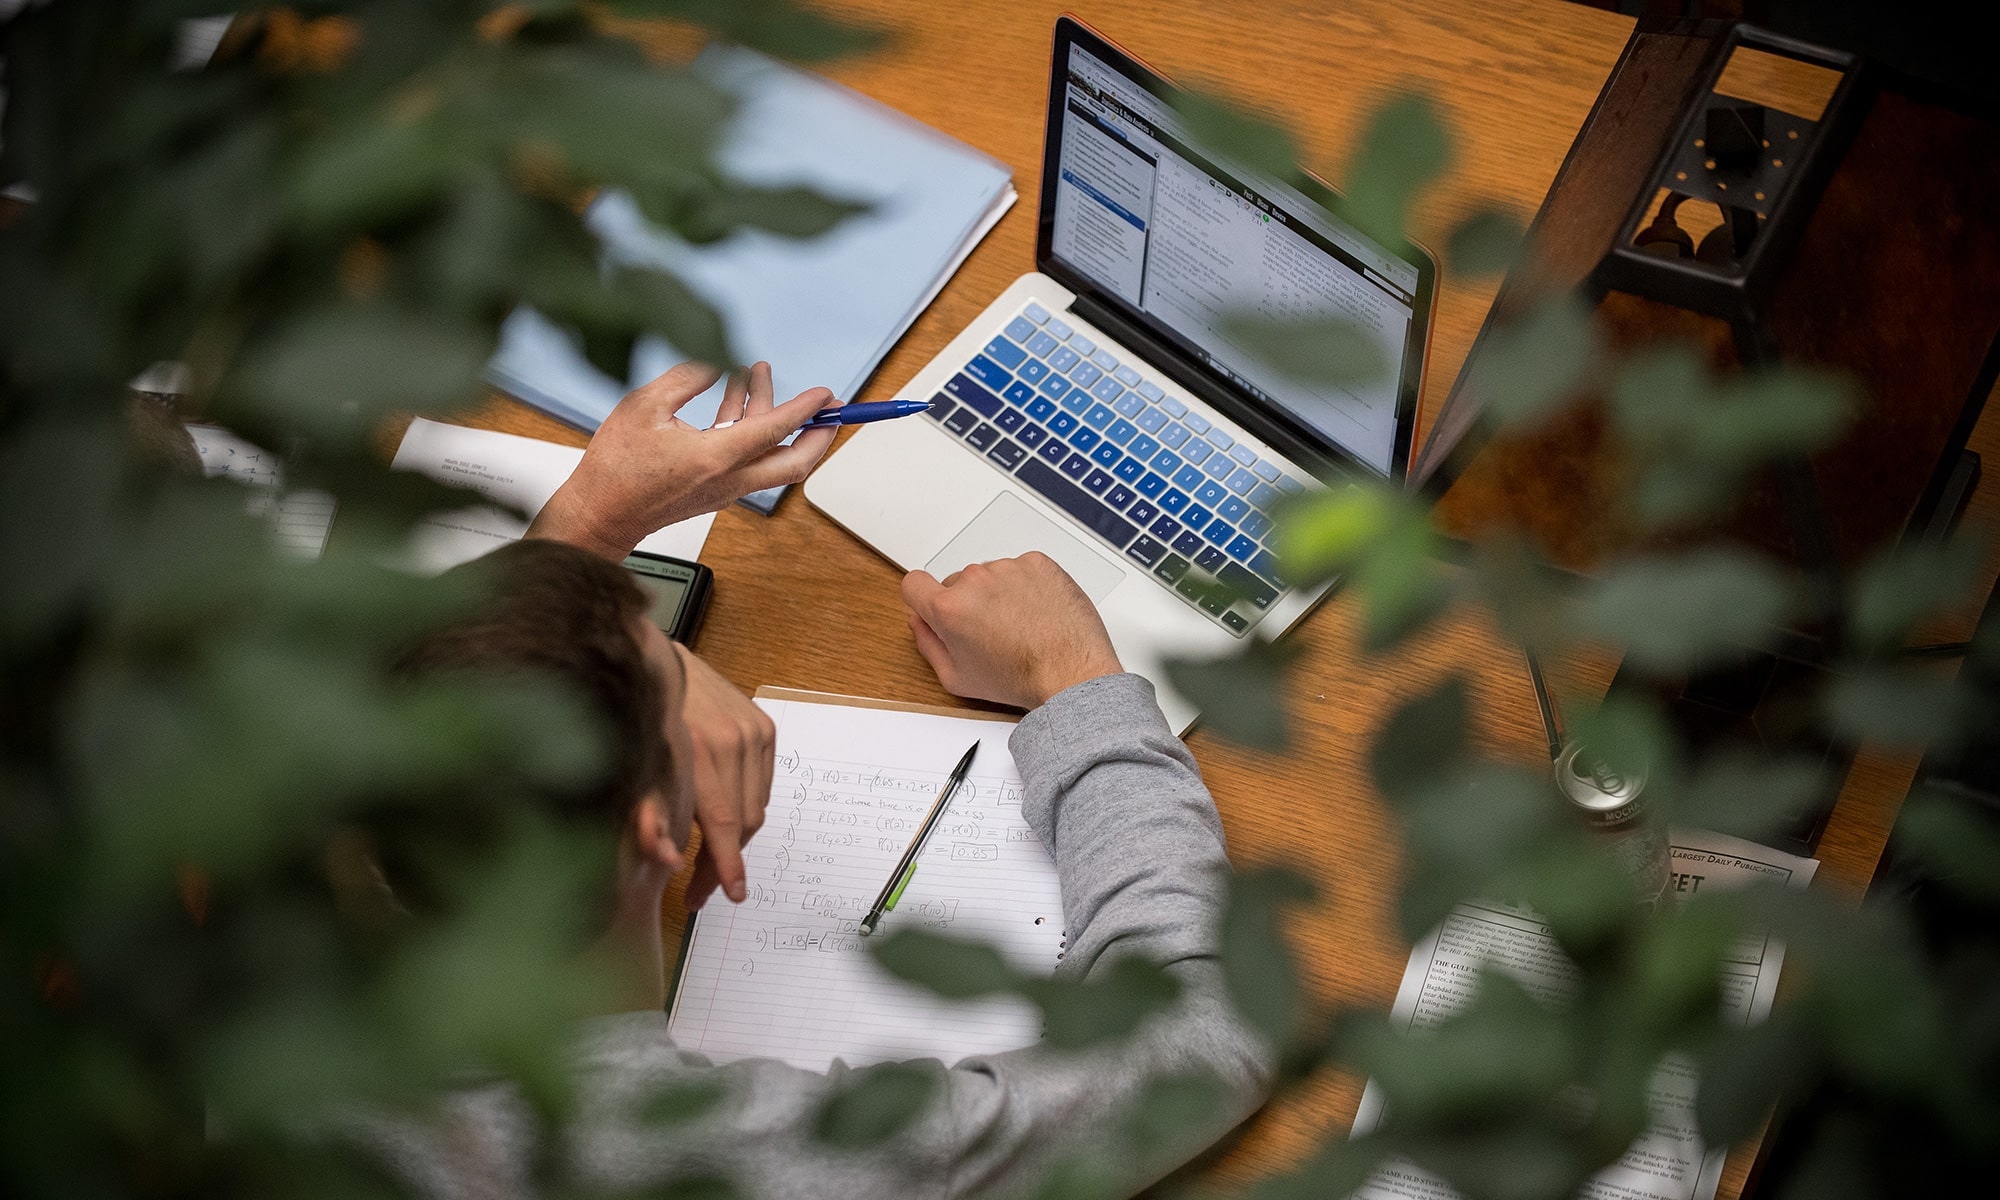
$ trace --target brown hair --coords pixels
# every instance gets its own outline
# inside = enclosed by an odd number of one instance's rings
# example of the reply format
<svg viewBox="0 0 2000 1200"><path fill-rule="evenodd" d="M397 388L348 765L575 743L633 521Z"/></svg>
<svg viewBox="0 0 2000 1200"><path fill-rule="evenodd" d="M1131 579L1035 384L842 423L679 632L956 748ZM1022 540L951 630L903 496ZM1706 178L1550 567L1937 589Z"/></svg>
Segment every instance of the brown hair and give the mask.
<svg viewBox="0 0 2000 1200"><path fill-rule="evenodd" d="M576 687L612 735L612 769L591 788L551 798L559 816L585 818L615 832L622 828L634 805L655 787L671 800L675 775L663 731L666 701L661 682L647 663L632 625L648 611L647 596L624 569L568 544L544 539L529 539L506 546L451 572L475 574L485 595L473 613L422 639L397 657L397 673L422 677L450 671L534 672Z"/></svg>

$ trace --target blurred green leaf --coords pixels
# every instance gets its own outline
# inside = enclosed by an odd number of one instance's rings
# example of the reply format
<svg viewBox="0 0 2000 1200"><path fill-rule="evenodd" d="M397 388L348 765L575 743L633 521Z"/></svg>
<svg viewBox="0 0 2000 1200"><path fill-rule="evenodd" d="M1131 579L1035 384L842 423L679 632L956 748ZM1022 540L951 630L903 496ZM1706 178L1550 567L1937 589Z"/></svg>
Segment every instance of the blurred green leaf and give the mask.
<svg viewBox="0 0 2000 1200"><path fill-rule="evenodd" d="M1573 1077L1579 1062L1574 1030L1562 1015L1542 1005L1508 974L1489 968L1480 970L1471 1002L1463 1009L1416 1031L1394 1033L1381 1028L1351 1046L1358 1065L1371 1072L1394 1119L1418 1127L1479 1119L1488 1115L1546 1103Z"/></svg>
<svg viewBox="0 0 2000 1200"><path fill-rule="evenodd" d="M1926 1093L1961 1097L1970 1094L1963 1080L1964 1058L1936 1053L1949 1040L1937 982L1921 965L1922 939L1905 908L1892 905L1869 905L1857 910L1821 892L1765 887L1730 895L1758 926L1787 946L1787 973L1800 984L1790 1001L1813 1029L1822 1059L1861 1086L1904 1097ZM1951 1104L1931 1108L1933 1119L1954 1122L1960 1117Z"/></svg>
<svg viewBox="0 0 2000 1200"><path fill-rule="evenodd" d="M244 363L240 384L245 397L271 410L270 416L308 434L355 437L371 431L377 421L395 412L440 413L462 405L479 393L484 365L495 344L492 331L446 315L384 305L341 305L304 313L288 321Z"/></svg>
<svg viewBox="0 0 2000 1200"><path fill-rule="evenodd" d="M1407 860L1397 911L1402 931L1411 942L1424 937L1459 904L1482 897L1520 892L1520 873L1567 814L1560 809L1547 773L1506 768L1462 766L1407 794L1397 805L1405 839Z"/></svg>
<svg viewBox="0 0 2000 1200"><path fill-rule="evenodd" d="M702 26L732 41L770 54L802 62L816 62L879 48L887 39L882 32L834 18L786 0L607 0L606 7L622 15L669 17Z"/></svg>
<svg viewBox="0 0 2000 1200"><path fill-rule="evenodd" d="M1231 1088L1214 1074L1202 1070L1150 1078L1123 1115L1124 1135L1142 1162L1178 1155L1190 1147L1204 1144L1225 1126L1225 1118L1235 1115L1236 1100Z"/></svg>
<svg viewBox="0 0 2000 1200"><path fill-rule="evenodd" d="M1801 1152L1798 1166L1785 1181L1776 1200L1868 1200L1893 1192L1900 1181L1887 1180L1871 1152L1871 1129L1854 1114L1835 1111L1823 1127L1810 1134L1810 1145Z"/></svg>
<svg viewBox="0 0 2000 1200"><path fill-rule="evenodd" d="M1195 143L1226 148L1235 161L1273 178L1287 180L1298 175L1298 158L1294 141L1284 126L1275 120L1249 111L1214 93L1198 89L1178 89L1170 101L1183 118Z"/></svg>
<svg viewBox="0 0 2000 1200"><path fill-rule="evenodd" d="M1692 344L1674 343L1636 353L1619 367L1610 386L1610 414L1635 451L1638 479L1627 500L1644 528L1667 528L1722 514L1738 501L1746 474L1758 464L1823 448L1840 435L1853 408L1849 387L1830 376L1792 369L1719 379L1712 376L1706 358Z"/></svg>
<svg viewBox="0 0 2000 1200"><path fill-rule="evenodd" d="M1957 744L1968 708L1965 696L1949 673L1921 666L1888 665L1864 668L1854 674L1837 677L1822 695L1825 716L1833 731L1850 739L1879 741L1900 748L1947 747Z"/></svg>
<svg viewBox="0 0 2000 1200"><path fill-rule="evenodd" d="M738 105L733 96L694 71L659 67L648 62L636 44L618 37L544 47L506 60L509 70L490 90L467 101L466 124L490 141L489 157L502 158L527 187L565 199L592 185L622 185L644 191L681 185L695 172L706 170ZM407 105L422 100L422 91L397 98Z"/></svg>
<svg viewBox="0 0 2000 1200"><path fill-rule="evenodd" d="M1105 1165L1101 1155L1070 1154L1053 1163L1030 1190L1022 1194L1022 1200L1112 1200L1127 1195L1131 1189L1129 1180L1119 1178Z"/></svg>
<svg viewBox="0 0 2000 1200"><path fill-rule="evenodd" d="M1233 742L1272 752L1283 752L1288 742L1288 720L1283 699L1289 668L1297 653L1294 647L1251 638L1237 654L1211 660L1169 659L1164 663L1170 684L1201 708L1203 724Z"/></svg>
<svg viewBox="0 0 2000 1200"><path fill-rule="evenodd" d="M1447 607L1453 591L1434 558L1441 542L1418 500L1387 485L1345 485L1295 498L1280 509L1275 545L1286 579L1309 585L1342 574L1365 603L1365 645L1372 650L1380 650L1411 634Z"/></svg>
<svg viewBox="0 0 2000 1200"><path fill-rule="evenodd" d="M703 198L704 202L694 211L684 216L681 228L690 241L700 242L720 239L741 228L757 229L791 238L811 238L827 231L847 219L870 210L866 204L831 197L806 187L759 187L743 184L730 184Z"/></svg>
<svg viewBox="0 0 2000 1200"><path fill-rule="evenodd" d="M630 373L633 352L639 339L635 332L623 329L610 329L598 327L578 330L578 340L584 359L599 372L613 380L624 380Z"/></svg>
<svg viewBox="0 0 2000 1200"><path fill-rule="evenodd" d="M437 120L402 121L370 112L355 114L352 123L330 129L294 150L283 195L288 215L308 231L328 231L392 220L439 200L465 164L465 147L450 127Z"/></svg>
<svg viewBox="0 0 2000 1200"><path fill-rule="evenodd" d="M1762 1021L1746 1026L1719 1027L1697 1056L1697 1070L1701 1081L1696 1096L1695 1113L1703 1140L1713 1146L1734 1146L1756 1135L1779 1097L1808 1076L1812 1068L1812 1049L1808 1033L1790 1007L1779 1007Z"/></svg>
<svg viewBox="0 0 2000 1200"><path fill-rule="evenodd" d="M1481 538L1473 547L1473 586L1491 610L1508 639L1545 658L1561 650L1574 634L1575 619L1569 589L1571 580L1548 568L1518 536L1500 535Z"/></svg>
<svg viewBox="0 0 2000 1200"><path fill-rule="evenodd" d="M1397 497L1387 489L1346 485L1299 499L1281 510L1276 545L1289 579L1316 580L1336 574L1363 556L1372 546L1385 539L1400 520Z"/></svg>
<svg viewBox="0 0 2000 1200"><path fill-rule="evenodd" d="M1286 1171L1257 1180L1245 1193L1246 1200L1324 1200L1348 1196L1357 1191L1382 1164L1389 1151L1387 1140L1380 1136L1365 1135L1351 1139L1329 1139L1301 1164Z"/></svg>
<svg viewBox="0 0 2000 1200"><path fill-rule="evenodd" d="M1266 869L1237 873L1231 877L1229 902L1224 914L1220 939L1224 978L1237 1011L1272 1044L1285 1047L1299 1030L1303 1014L1302 991L1298 969L1280 926L1280 912L1284 905L1309 902L1316 893L1307 879L1286 869Z"/></svg>
<svg viewBox="0 0 2000 1200"><path fill-rule="evenodd" d="M1524 1114L1517 1114L1499 1129L1444 1129L1434 1136L1417 1140L1409 1146L1410 1159L1469 1200L1544 1200L1575 1195L1597 1169L1610 1164L1589 1152L1560 1126L1534 1123Z"/></svg>
<svg viewBox="0 0 2000 1200"><path fill-rule="evenodd" d="M1433 785L1458 773L1466 764L1469 721L1469 698L1467 680L1455 674L1427 693L1405 702L1393 715L1377 739L1370 756L1373 777L1382 794L1394 804L1406 804L1425 793Z"/></svg>
<svg viewBox="0 0 2000 1200"><path fill-rule="evenodd" d="M1682 897L1655 920L1646 922L1634 952L1633 991L1651 1029L1676 1030L1691 1023L1699 1024L1711 1019L1722 1001L1722 968L1739 941L1749 934L1739 908L1716 894Z"/></svg>
<svg viewBox="0 0 2000 1200"><path fill-rule="evenodd" d="M1880 650L1898 646L1919 622L1971 597L1981 578L1986 546L1980 537L1963 533L1941 542L1929 541L1900 544L1877 553L1862 569L1853 583L1853 598L1848 613L1850 633L1863 649Z"/></svg>
<svg viewBox="0 0 2000 1200"><path fill-rule="evenodd" d="M739 365L721 318L710 305L678 279L665 273L641 268L626 268L611 272L610 289L624 298L634 329L659 332L672 345L696 361L720 367Z"/></svg>
<svg viewBox="0 0 2000 1200"><path fill-rule="evenodd" d="M333 1119L357 1096L382 1095L392 1075L380 1030L362 1014L347 1009L331 997L271 997L259 1010L247 1013L227 1027L207 1052L203 1072L213 1116L235 1130L252 1135L291 1124Z"/></svg>
<svg viewBox="0 0 2000 1200"><path fill-rule="evenodd" d="M1420 192L1447 167L1451 158L1450 138L1430 98L1405 92L1375 110L1348 172L1346 192L1356 224L1386 246L1402 245L1410 213Z"/></svg>
<svg viewBox="0 0 2000 1200"><path fill-rule="evenodd" d="M1044 1009L1044 1043L1054 1048L1073 1051L1130 1035L1151 1015L1164 1011L1180 994L1179 984L1156 963L1130 956L1092 965L1089 975L1081 980L1062 975L1048 980L1029 980L1021 990Z"/></svg>
<svg viewBox="0 0 2000 1200"><path fill-rule="evenodd" d="M1775 758L1752 752L1723 750L1710 755L1683 788L1664 787L1665 811L1672 824L1723 833L1759 842L1772 836L1816 800L1833 783L1818 760L1803 757Z"/></svg>
<svg viewBox="0 0 2000 1200"><path fill-rule="evenodd" d="M921 928L907 927L868 940L868 947L877 962L892 975L951 999L965 999L1018 990L1025 980L990 944L954 938Z"/></svg>
<svg viewBox="0 0 2000 1200"><path fill-rule="evenodd" d="M638 1107L637 1118L643 1124L663 1126L679 1125L700 1119L716 1111L727 1097L727 1089L719 1079L698 1078L673 1083L645 1098Z"/></svg>
<svg viewBox="0 0 2000 1200"><path fill-rule="evenodd" d="M1589 628L1623 645L1630 663L1644 670L1663 673L1691 670L1728 660L1730 656L1763 645L1794 605L1789 579L1773 563L1737 549L1716 546L1673 557L1630 558L1614 565L1584 603L1580 617Z"/></svg>
<svg viewBox="0 0 2000 1200"><path fill-rule="evenodd" d="M10 643L29 644L60 621L72 619L88 601L100 571L115 552L114 541L126 516L119 501L123 483L122 433L114 424L59 419L44 419L12 430L0 450L0 512L13 518L0 521L0 627Z"/></svg>
<svg viewBox="0 0 2000 1200"><path fill-rule="evenodd" d="M1894 831L1894 849L1925 868L1925 878L1976 904L2000 906L2000 824L1970 801L1934 787L1917 792L1898 814Z"/></svg>
<svg viewBox="0 0 2000 1200"><path fill-rule="evenodd" d="M1347 387L1372 383L1386 378L1391 364L1385 358L1378 340L1352 318L1335 314L1279 319L1248 311L1224 312L1220 323L1223 336L1287 378L1311 384Z"/></svg>
<svg viewBox="0 0 2000 1200"><path fill-rule="evenodd" d="M1718 516L1736 502L1740 483L1733 472L1683 456L1660 456L1639 467L1638 480L1626 498L1641 528L1650 530L1667 529L1695 524L1704 518Z"/></svg>
<svg viewBox="0 0 2000 1200"><path fill-rule="evenodd" d="M1714 403L1696 408L1693 435L1694 447L1705 457L1725 463L1745 463L1810 452L1828 446L1843 433L1854 406L1851 384L1833 375L1796 369L1763 372L1730 382Z"/></svg>
<svg viewBox="0 0 2000 1200"><path fill-rule="evenodd" d="M1526 232L1513 214L1500 209L1484 208L1476 211L1453 229L1447 243L1447 261L1454 270L1473 275L1504 272L1511 268L1522 248Z"/></svg>
<svg viewBox="0 0 2000 1200"><path fill-rule="evenodd" d="M1642 446L1686 453L1698 461L1733 470L1784 455L1806 453L1825 447L1840 434L1853 407L1849 386L1834 377L1793 368L1720 379L1712 377L1707 362L1693 345L1677 342L1635 354L1619 367L1610 384L1611 412L1624 433Z"/></svg>
<svg viewBox="0 0 2000 1200"><path fill-rule="evenodd" d="M1579 297L1567 296L1545 302L1488 333L1475 374L1476 385L1493 417L1506 424L1531 426L1553 415L1577 393L1596 369L1603 347L1589 309Z"/></svg>
<svg viewBox="0 0 2000 1200"><path fill-rule="evenodd" d="M925 1111L942 1086L942 1065L934 1062L887 1063L852 1071L833 1079L825 1099L813 1119L813 1137L836 1149L857 1150L879 1147L910 1127Z"/></svg>
<svg viewBox="0 0 2000 1200"><path fill-rule="evenodd" d="M1622 690L1609 693L1595 709L1580 709L1571 713L1567 744L1581 743L1589 757L1623 774L1646 776L1653 787L1672 780L1678 773L1679 756L1674 731L1656 704L1637 694Z"/></svg>
<svg viewBox="0 0 2000 1200"><path fill-rule="evenodd" d="M421 1053L435 1063L439 1081L470 1068L506 1071L539 1107L564 1103L575 1083L564 1040L550 1036L581 1017L605 1009L612 981L577 956L596 933L615 852L611 832L557 829L540 816L522 816L490 859L462 864L449 878L446 916L401 947L380 980L381 1019L406 1032L406 1052Z"/></svg>
<svg viewBox="0 0 2000 1200"><path fill-rule="evenodd" d="M1580 837L1550 840L1530 851L1507 875L1496 895L1532 911L1545 922L1564 950L1576 958L1600 950L1624 932L1635 910L1636 897L1630 877L1597 846Z"/></svg>
<svg viewBox="0 0 2000 1200"><path fill-rule="evenodd" d="M727 1174L697 1173L692 1175L678 1177L662 1191L656 1193L663 1200L736 1200L744 1194Z"/></svg>
<svg viewBox="0 0 2000 1200"><path fill-rule="evenodd" d="M1705 402L1712 385L1705 362L1691 344L1676 342L1643 349L1624 360L1613 374L1608 392L1610 412L1623 434L1643 445L1654 446L1682 438L1694 412Z"/></svg>

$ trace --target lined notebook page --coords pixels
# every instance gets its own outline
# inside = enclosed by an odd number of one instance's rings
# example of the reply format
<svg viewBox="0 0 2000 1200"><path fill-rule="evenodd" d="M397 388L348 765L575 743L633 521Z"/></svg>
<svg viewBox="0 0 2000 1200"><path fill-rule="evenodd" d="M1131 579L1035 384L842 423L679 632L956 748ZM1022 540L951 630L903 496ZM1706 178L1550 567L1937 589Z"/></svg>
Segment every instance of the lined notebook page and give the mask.
<svg viewBox="0 0 2000 1200"><path fill-rule="evenodd" d="M766 823L744 852L750 893L740 906L717 894L694 919L669 1026L677 1043L721 1061L766 1056L817 1071L839 1058L853 1065L930 1056L947 1061L1030 1045L1041 1037L1038 1010L1018 1000L948 1002L890 978L874 964L858 932L859 923L894 868L957 760L975 739L982 744L968 777L927 843L913 880L874 936L913 926L992 943L1024 970L1051 973L1064 946L1060 890L1053 862L1021 815L1022 784L1006 744L1013 722L760 696L776 727L777 763Z"/></svg>

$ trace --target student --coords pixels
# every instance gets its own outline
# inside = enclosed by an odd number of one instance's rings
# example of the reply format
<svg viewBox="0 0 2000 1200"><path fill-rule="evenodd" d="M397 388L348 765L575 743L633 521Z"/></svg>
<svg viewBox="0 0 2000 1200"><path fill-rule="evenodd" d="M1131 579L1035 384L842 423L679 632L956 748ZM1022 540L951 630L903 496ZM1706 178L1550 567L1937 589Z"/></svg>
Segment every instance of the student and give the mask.
<svg viewBox="0 0 2000 1200"><path fill-rule="evenodd" d="M1071 1054L1036 1047L936 1066L940 1084L926 1113L878 1152L833 1151L812 1138L815 1115L846 1069L820 1074L761 1059L716 1066L675 1046L667 1031L660 900L683 863L694 789L684 715L704 667L648 623L644 596L623 570L568 545L528 540L460 569L488 571L495 585L488 609L412 649L404 668L422 673L533 668L568 678L598 707L619 738L618 770L610 781L558 805L619 832L615 893L606 927L589 953L625 981L612 1014L596 1019L580 1044L581 1106L561 1158L576 1181L610 1192L723 1173L748 1197L869 1197L1009 1194L1035 1182L1052 1165L1077 1157L1136 1190L1195 1153L1200 1143L1162 1148L1142 1161L1111 1136L1106 1123L1158 1075L1207 1072L1222 1082L1226 1102L1208 1136L1218 1135L1254 1108L1270 1078L1271 1053L1242 1023L1227 1000L1216 956L1217 925L1228 869L1218 818L1186 748L1169 731L1145 679L1122 672L1094 606L1062 570L1041 554L974 566L942 582L914 572L903 583L918 644L951 691L1029 709L1009 743L1026 784L1022 812L1050 849L1061 877L1070 947L1058 971L1086 977L1126 954L1161 962L1182 988L1178 1004L1127 1039ZM374 1122L367 1140L421 1194L439 1197L533 1195L534 1129L525 1106L504 1086L457 1093L432 1123ZM645 1125L637 1109L669 1088L706 1081L721 1083L725 1098L709 1115L666 1129Z"/></svg>
<svg viewBox="0 0 2000 1200"><path fill-rule="evenodd" d="M644 595L620 567L626 535L656 518L620 522L588 503L589 517L538 523L537 534L616 529L588 552L550 540L521 542L471 565L496 581L487 609L411 649L404 668L422 673L533 668L570 679L618 733L618 771L597 789L555 803L618 831L615 895L605 929L588 953L624 981L611 1014L596 1019L580 1044L580 1113L560 1156L571 1179L609 1193L723 1174L749 1197L1003 1196L1034 1185L1050 1167L1075 1160L1135 1191L1193 1155L1259 1103L1273 1072L1273 1053L1233 1012L1217 960L1218 924L1229 872L1219 820L1190 755L1166 725L1146 680L1123 672L1093 604L1058 566L1041 554L973 566L942 581L914 571L902 583L916 644L951 692L1029 710L1008 743L1026 783L1022 813L1050 849L1062 882L1069 948L1058 972L1084 978L1131 954L1159 962L1180 986L1180 1000L1128 1038L1069 1054L1037 1047L934 1066L939 1084L925 1113L878 1151L835 1151L813 1140L814 1117L847 1072L840 1063L824 1075L761 1059L714 1066L669 1038L659 910L701 800L694 708L749 702L646 620ZM375 1121L368 1139L402 1177L428 1197L533 1195L534 1127L525 1105L505 1086L456 1093L432 1123ZM1153 1078L1192 1073L1212 1075L1224 1096L1212 1126L1191 1143L1136 1152L1110 1125ZM705 1116L663 1130L644 1123L637 1110L666 1089L707 1081L721 1084L725 1099ZM660 428L654 419L605 426L615 440ZM590 451L609 462L628 453L600 432ZM794 456L809 465L824 448L809 445ZM768 739L758 778L770 780ZM754 375L744 407L757 406ZM766 425L803 422L792 412Z"/></svg>
<svg viewBox="0 0 2000 1200"><path fill-rule="evenodd" d="M645 536L676 522L723 507L746 494L801 481L832 444L836 429L800 430L805 421L835 401L830 389L811 388L782 405L775 404L770 366L762 361L729 377L716 428L702 430L677 416L682 407L714 385L719 372L696 363L682 363L625 396L595 432L576 470L543 507L527 536L568 542L619 565ZM694 821L703 831L700 855L687 891L687 905L699 908L718 887L733 901L742 901L747 886L739 847L762 825L772 776L773 731L770 721L737 690L690 653L680 651L689 686L683 709L693 773Z"/></svg>

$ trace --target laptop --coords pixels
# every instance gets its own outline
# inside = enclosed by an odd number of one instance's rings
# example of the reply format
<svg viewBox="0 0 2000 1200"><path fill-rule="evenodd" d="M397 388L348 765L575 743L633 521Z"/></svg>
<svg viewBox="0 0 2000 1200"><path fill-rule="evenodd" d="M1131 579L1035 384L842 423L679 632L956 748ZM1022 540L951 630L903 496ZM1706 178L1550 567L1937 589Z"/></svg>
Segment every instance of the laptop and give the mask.
<svg viewBox="0 0 2000 1200"><path fill-rule="evenodd" d="M1289 586L1272 547L1274 509L1286 495L1368 477L1400 481L1406 470L1434 300L1435 262L1420 246L1381 246L1339 215L1340 198L1312 178L1279 181L1233 163L1225 147L1202 144L1175 109L1171 82L1067 15L1056 24L1034 271L1019 278L901 392L934 402L928 415L864 427L805 482L808 501L897 565L945 577L969 564L1041 550L1065 568L1099 607L1123 664L1153 681L1172 727L1183 731L1199 711L1165 679L1166 659L1224 657L1252 636L1275 637L1301 618L1327 589ZM1247 310L1292 317L1342 311L1375 331L1389 373L1375 384L1348 388L1297 382L1223 335L1225 317Z"/></svg>

